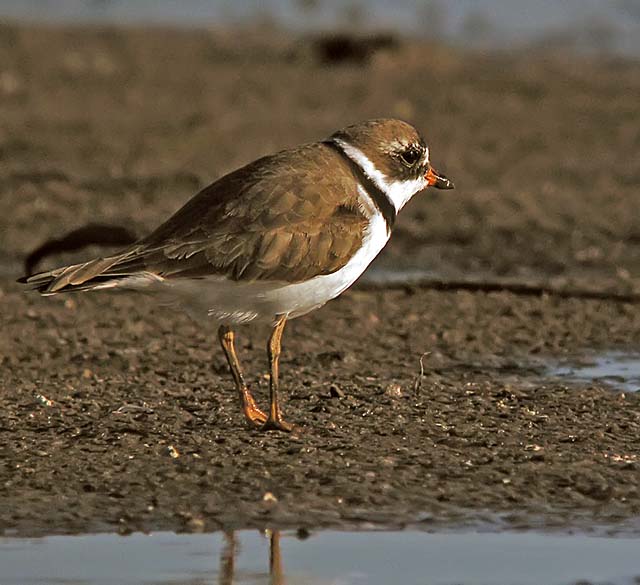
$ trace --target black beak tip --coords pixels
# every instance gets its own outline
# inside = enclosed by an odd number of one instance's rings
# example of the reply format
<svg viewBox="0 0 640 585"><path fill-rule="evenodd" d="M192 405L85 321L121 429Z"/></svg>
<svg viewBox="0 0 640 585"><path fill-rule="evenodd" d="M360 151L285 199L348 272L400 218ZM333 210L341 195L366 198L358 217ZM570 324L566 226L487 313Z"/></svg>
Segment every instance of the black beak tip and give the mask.
<svg viewBox="0 0 640 585"><path fill-rule="evenodd" d="M434 186L439 189L454 189L455 187L454 183L443 175L440 175L437 181Z"/></svg>

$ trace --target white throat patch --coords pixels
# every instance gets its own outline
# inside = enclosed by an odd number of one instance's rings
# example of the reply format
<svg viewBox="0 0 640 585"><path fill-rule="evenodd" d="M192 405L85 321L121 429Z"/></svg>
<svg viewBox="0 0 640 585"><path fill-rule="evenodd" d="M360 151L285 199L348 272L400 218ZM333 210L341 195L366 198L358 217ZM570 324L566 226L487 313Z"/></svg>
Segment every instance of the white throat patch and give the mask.
<svg viewBox="0 0 640 585"><path fill-rule="evenodd" d="M427 186L427 182L425 178L420 178L412 180L398 181L390 181L387 176L377 169L370 159L359 149L344 141L338 138L333 139L348 157L362 169L362 170L373 182L388 197L398 213L412 197Z"/></svg>

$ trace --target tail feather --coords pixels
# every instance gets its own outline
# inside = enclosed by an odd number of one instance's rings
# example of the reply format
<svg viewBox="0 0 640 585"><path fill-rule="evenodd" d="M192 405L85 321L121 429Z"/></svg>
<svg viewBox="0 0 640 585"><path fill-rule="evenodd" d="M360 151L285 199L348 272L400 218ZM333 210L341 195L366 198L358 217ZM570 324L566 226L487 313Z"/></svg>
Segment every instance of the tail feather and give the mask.
<svg viewBox="0 0 640 585"><path fill-rule="evenodd" d="M151 274L140 270L134 271L124 270L118 265L128 258L128 254L121 254L104 258L99 258L83 263L63 267L21 278L18 282L25 283L44 295L50 295L64 292L108 288L112 288L127 279L133 279L140 283L141 279L158 280L157 275L153 279Z"/></svg>
<svg viewBox="0 0 640 585"><path fill-rule="evenodd" d="M83 264L73 265L62 269L62 272L58 275L49 284L46 292L54 293L68 287L78 286L91 281L94 278L104 273L118 261L117 257L99 258Z"/></svg>

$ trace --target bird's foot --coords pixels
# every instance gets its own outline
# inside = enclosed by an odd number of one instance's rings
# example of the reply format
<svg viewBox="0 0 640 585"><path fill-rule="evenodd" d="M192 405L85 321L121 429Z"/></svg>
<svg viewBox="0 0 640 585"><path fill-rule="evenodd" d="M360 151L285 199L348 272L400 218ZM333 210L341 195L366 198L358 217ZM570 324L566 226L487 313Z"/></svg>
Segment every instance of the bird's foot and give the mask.
<svg viewBox="0 0 640 585"><path fill-rule="evenodd" d="M271 416L273 417L269 417L261 427L261 431L277 430L287 432L292 432L298 430L293 424L287 422L280 416L275 417Z"/></svg>
<svg viewBox="0 0 640 585"><path fill-rule="evenodd" d="M266 424L268 417L265 412L258 407L253 397L249 392L247 388L243 394L243 411L248 423L254 427L261 428Z"/></svg>

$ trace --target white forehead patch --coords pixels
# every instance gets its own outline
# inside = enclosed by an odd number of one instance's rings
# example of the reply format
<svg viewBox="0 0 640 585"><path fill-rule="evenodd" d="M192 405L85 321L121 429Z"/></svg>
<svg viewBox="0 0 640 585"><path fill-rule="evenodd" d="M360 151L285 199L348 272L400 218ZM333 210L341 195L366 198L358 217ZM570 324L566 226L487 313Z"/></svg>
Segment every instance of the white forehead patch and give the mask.
<svg viewBox="0 0 640 585"><path fill-rule="evenodd" d="M362 170L387 197L391 202L398 213L412 197L427 186L427 181L423 176L416 179L395 181L391 180L379 170L375 166L371 160L359 149L339 138L334 138L334 141L352 161L358 165ZM427 150L427 161L428 159L428 148Z"/></svg>

